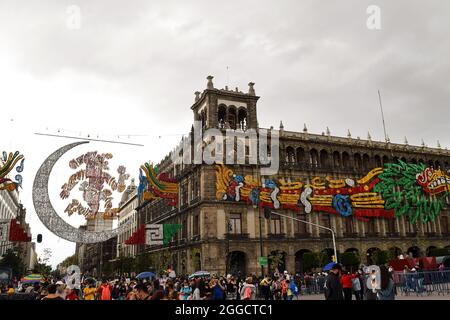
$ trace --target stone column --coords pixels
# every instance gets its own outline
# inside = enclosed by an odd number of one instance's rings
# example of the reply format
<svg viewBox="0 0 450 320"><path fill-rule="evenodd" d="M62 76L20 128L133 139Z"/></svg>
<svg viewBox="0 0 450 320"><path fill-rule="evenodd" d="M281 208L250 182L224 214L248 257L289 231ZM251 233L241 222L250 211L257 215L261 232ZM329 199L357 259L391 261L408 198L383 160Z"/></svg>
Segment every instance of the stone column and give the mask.
<svg viewBox="0 0 450 320"><path fill-rule="evenodd" d="M256 231L255 214L255 210L251 207L250 206L247 210L247 228L246 233L250 234L249 235L249 238L256 238Z"/></svg>

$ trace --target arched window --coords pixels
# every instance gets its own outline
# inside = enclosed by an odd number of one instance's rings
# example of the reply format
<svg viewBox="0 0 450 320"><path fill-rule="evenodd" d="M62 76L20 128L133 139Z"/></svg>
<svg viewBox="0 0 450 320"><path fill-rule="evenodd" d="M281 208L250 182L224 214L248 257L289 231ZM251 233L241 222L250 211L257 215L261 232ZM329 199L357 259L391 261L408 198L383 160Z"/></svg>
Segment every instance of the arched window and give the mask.
<svg viewBox="0 0 450 320"><path fill-rule="evenodd" d="M219 128L223 128L225 127L226 117L226 106L222 104L218 106L218 124Z"/></svg>
<svg viewBox="0 0 450 320"><path fill-rule="evenodd" d="M388 156L384 156L383 155L382 160L383 165L387 163L389 163L389 159Z"/></svg>
<svg viewBox="0 0 450 320"><path fill-rule="evenodd" d="M431 160L428 161L428 166L430 167L434 167L434 162Z"/></svg>
<svg viewBox="0 0 450 320"><path fill-rule="evenodd" d="M230 128L236 130L237 114L236 108L234 106L230 106L228 109L228 124Z"/></svg>
<svg viewBox="0 0 450 320"><path fill-rule="evenodd" d="M343 152L342 155L342 164L343 168L347 169L350 168L350 157L348 153L347 152Z"/></svg>
<svg viewBox="0 0 450 320"><path fill-rule="evenodd" d="M414 158L413 158L409 161L413 164L417 164L417 160Z"/></svg>
<svg viewBox="0 0 450 320"><path fill-rule="evenodd" d="M400 160L406 163L407 161L405 157L401 157L401 159Z"/></svg>
<svg viewBox="0 0 450 320"><path fill-rule="evenodd" d="M247 113L246 109L242 108L238 110L238 128L242 130L246 130L247 128L248 123L247 118Z"/></svg>
<svg viewBox="0 0 450 320"><path fill-rule="evenodd" d="M370 164L370 159L369 155L365 154L363 156L362 162L363 160L363 169L369 169L371 165Z"/></svg>
<svg viewBox="0 0 450 320"><path fill-rule="evenodd" d="M303 163L305 159L303 158L305 157L304 154L304 149L300 147L298 149L297 147L296 153L297 159L297 163L301 164L302 163Z"/></svg>
<svg viewBox="0 0 450 320"><path fill-rule="evenodd" d="M205 128L206 126L206 122L207 120L206 115L206 111L202 111L200 115L200 119L202 124L202 128Z"/></svg>
<svg viewBox="0 0 450 320"><path fill-rule="evenodd" d="M311 149L310 152L310 164L313 168L318 166L319 160L319 158L317 150L313 149Z"/></svg>
<svg viewBox="0 0 450 320"><path fill-rule="evenodd" d="M362 169L362 162L361 155L359 153L355 153L354 156L354 165L355 169Z"/></svg>
<svg viewBox="0 0 450 320"><path fill-rule="evenodd" d="M441 167L440 162L439 161L435 161L434 166L435 169L437 169Z"/></svg>
<svg viewBox="0 0 450 320"><path fill-rule="evenodd" d="M333 154L333 164L334 168L339 168L341 165L341 160L340 153L337 151L336 150Z"/></svg>
<svg viewBox="0 0 450 320"><path fill-rule="evenodd" d="M293 148L289 146L289 147L286 148L286 162L291 164L295 163L295 152Z"/></svg>
<svg viewBox="0 0 450 320"><path fill-rule="evenodd" d="M328 167L328 152L325 150L321 150L320 153L320 165L323 169L324 168Z"/></svg>
<svg viewBox="0 0 450 320"><path fill-rule="evenodd" d="M382 167L382 161L380 156L379 155L375 155L374 158L375 163L376 167Z"/></svg>

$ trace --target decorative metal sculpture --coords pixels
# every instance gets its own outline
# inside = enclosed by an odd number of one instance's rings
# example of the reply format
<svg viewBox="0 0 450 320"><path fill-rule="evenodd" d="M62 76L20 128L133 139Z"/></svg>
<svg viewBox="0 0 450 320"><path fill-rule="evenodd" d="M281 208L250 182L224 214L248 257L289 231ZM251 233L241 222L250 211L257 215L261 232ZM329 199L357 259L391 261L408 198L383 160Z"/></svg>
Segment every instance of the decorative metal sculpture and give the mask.
<svg viewBox="0 0 450 320"><path fill-rule="evenodd" d="M19 173L23 172L24 166L24 156L17 151L14 154L9 152L9 156L6 152L3 152L3 156L0 160L0 190L5 190L12 191L22 186L22 181L23 181L22 177ZM19 166L15 168L17 173L15 176L15 181L12 181L8 176L13 170L15 166L19 161L21 161Z"/></svg>
<svg viewBox="0 0 450 320"><path fill-rule="evenodd" d="M96 231L90 231L77 229L66 222L56 213L50 201L48 189L49 177L55 164L61 156L71 149L77 146L89 142L77 142L65 146L57 150L48 157L37 171L33 186L33 201L36 213L44 225L51 231L58 236L69 241L81 243L93 243L105 241L123 232L127 229L132 222L131 220L123 224L118 228L112 230Z"/></svg>
<svg viewBox="0 0 450 320"><path fill-rule="evenodd" d="M348 179L338 179L315 177L310 178L308 185L300 181L291 182L268 180L262 185L250 175L244 177L234 174L232 170L223 165L216 165L216 196L217 200L236 201L244 201L250 204L299 211L302 204L306 213L315 212L326 212L347 217L353 216L362 220L374 217L382 217L391 219L395 217L407 216L413 225L420 218L421 222L433 221L437 217L444 205L444 195L450 192L450 177L441 170L437 170L422 164L407 164L401 161L397 163L385 164L384 168L375 168L362 178L358 180Z"/></svg>
<svg viewBox="0 0 450 320"><path fill-rule="evenodd" d="M107 172L109 169L107 160L113 157L110 153L100 154L97 151L93 152L89 152L77 158L70 161L69 165L71 169L77 169L85 164L85 169L81 169L74 174L70 176L68 182L63 185L60 195L62 199L68 198L72 189L81 181L79 190L83 192L83 200L88 204L85 208L78 199L73 199L64 211L70 216L77 211L79 215L84 215L87 219L94 218L100 209L100 202L104 201L103 212L104 218L113 217L117 215L119 208L113 208L112 197L114 191L121 193L125 190L126 186L125 182L130 176L126 171L125 166L119 166L117 170L118 174L118 178L113 177ZM105 188L105 184L111 188Z"/></svg>

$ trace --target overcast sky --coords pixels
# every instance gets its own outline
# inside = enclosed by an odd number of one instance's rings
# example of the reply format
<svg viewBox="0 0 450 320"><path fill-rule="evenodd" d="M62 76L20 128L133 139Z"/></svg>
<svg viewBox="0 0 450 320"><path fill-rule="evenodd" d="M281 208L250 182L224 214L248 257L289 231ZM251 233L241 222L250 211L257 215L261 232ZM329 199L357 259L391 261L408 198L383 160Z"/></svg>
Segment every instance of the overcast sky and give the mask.
<svg viewBox="0 0 450 320"><path fill-rule="evenodd" d="M28 209L28 218L34 235L43 232L44 242L37 245L39 253L51 247L53 267L74 252L75 245L52 235L37 218L32 204L31 189L36 170L51 151L73 140L35 136L34 132L61 133L141 143L146 147L117 146L97 143L71 150L57 165L51 180L52 201L63 217L77 227L81 222L80 217L64 217L63 210L68 204L58 198L60 187L73 172L67 165L69 160L89 150L114 153L114 164L124 164L135 177L139 165L148 160L159 161L190 128L193 118L190 107L194 100L194 92L206 88L206 75L213 74L216 88L237 87L246 92L248 82L253 81L259 100L258 121L262 127L278 126L281 119L286 130L301 131L305 122L310 132L321 133L328 125L333 135L346 136L348 128L354 137L366 138L368 129L375 140L382 140L383 134L377 91L381 90L388 134L393 142L403 142L405 135L411 144L420 145L422 137L427 145L435 147L439 139L443 148L449 146L450 57L450 1L438 1L296 1L142 1L15 1L1 0L0 5L0 96L2 130L0 150L20 150L26 157L22 201ZM366 10L370 4L381 8L381 30L368 30L366 23L368 16ZM72 4L81 10L81 23L78 28L73 18Z"/></svg>

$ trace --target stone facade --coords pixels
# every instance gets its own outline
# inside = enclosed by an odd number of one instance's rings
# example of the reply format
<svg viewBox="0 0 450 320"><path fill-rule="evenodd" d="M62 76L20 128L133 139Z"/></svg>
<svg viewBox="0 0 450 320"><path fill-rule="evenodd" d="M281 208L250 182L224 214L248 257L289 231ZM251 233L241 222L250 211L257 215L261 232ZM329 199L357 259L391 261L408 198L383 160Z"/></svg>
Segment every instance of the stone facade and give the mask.
<svg viewBox="0 0 450 320"><path fill-rule="evenodd" d="M310 225L302 225L290 219L282 217L277 221L264 219L259 209L240 202L221 201L216 199L216 178L214 165L200 164L174 164L168 155L159 165L160 171L168 173L180 181L179 202L177 207L168 207L164 199L146 202L139 198L139 223L181 223L183 228L169 245L157 247L139 246L139 253L146 252L159 257L168 257L167 266L172 265L178 273L189 273L201 269L216 273L235 272L260 274L261 270L257 260L260 256L260 230L262 237L262 256L281 256L279 267L293 272L301 270L301 256L305 251L328 252L332 249L331 236ZM280 167L277 177L292 181L315 176L358 179L374 168L399 159L414 163L422 162L445 170L449 169L450 153L440 148L421 147L374 141L368 136L367 140L331 136L329 131L318 135L308 133L306 126L302 132L286 132L281 123L280 128ZM393 220L373 219L367 222L320 212L308 213L280 209L280 213L319 224L328 224L336 233L337 252L358 251L364 263L370 263L374 249L393 250L398 254L425 255L429 248L450 246L449 231L449 202L447 198L446 206L438 219L431 223L412 225L403 218ZM202 121L203 128L238 129L258 128L256 100L252 82L248 93L214 88L211 76L207 88L202 94L197 92L193 108L194 120ZM259 169L257 165L230 165L235 173L258 176Z"/></svg>

